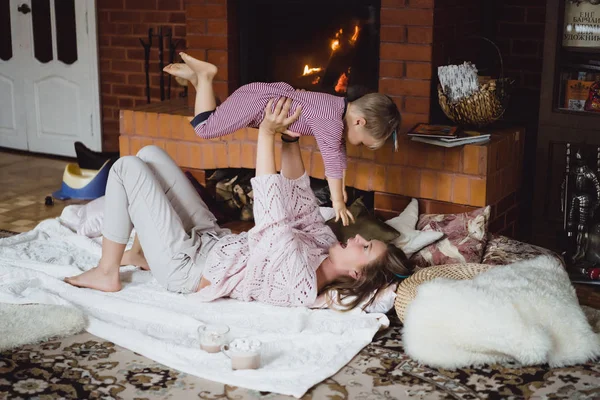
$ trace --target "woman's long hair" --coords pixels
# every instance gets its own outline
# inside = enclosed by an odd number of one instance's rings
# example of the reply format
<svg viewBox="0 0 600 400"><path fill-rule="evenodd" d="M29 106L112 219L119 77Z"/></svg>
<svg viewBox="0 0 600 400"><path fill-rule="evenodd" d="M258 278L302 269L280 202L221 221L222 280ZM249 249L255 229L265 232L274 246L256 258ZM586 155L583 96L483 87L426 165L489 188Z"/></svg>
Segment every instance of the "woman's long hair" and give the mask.
<svg viewBox="0 0 600 400"><path fill-rule="evenodd" d="M388 244L385 253L369 264L363 270L361 276L358 280L346 276L338 278L323 288L321 292L326 294L328 304L335 303L333 308L344 311L348 311L356 307L366 300L369 299L362 308L364 309L373 303L378 295L385 289L398 280L397 275L406 276L412 274L412 267L404 252L392 244Z"/></svg>

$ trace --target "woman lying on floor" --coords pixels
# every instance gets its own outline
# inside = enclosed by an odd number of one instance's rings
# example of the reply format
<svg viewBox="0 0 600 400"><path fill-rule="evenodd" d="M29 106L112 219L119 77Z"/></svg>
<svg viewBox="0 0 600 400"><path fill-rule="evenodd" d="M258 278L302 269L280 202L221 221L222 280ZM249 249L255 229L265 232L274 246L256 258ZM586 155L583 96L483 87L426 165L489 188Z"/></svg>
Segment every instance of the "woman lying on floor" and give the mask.
<svg viewBox="0 0 600 400"><path fill-rule="evenodd" d="M407 275L411 269L403 252L394 246L375 240L367 241L359 235L340 244L320 215L317 201L310 187L310 181L304 169L298 142L288 136L283 137L281 175L276 172L274 145L276 133L283 131L300 116L300 108L288 118L291 100L280 99L273 110L271 101L265 110L266 116L259 128L256 159L256 176L253 180L255 227L246 233L234 234L218 226L214 217L181 170L163 150L154 146L145 147L137 155L120 158L111 169L106 190L105 218L103 228L102 256L97 267L64 281L76 286L112 292L121 290L119 266L132 264L149 269L158 282L170 291L188 294L198 292L193 295L203 302L228 297L246 301L258 301L280 306L311 306L322 291L337 289L336 303L348 296L356 296L344 302L345 308L352 309L391 284L396 274ZM133 226L138 234L132 249L124 252Z"/></svg>

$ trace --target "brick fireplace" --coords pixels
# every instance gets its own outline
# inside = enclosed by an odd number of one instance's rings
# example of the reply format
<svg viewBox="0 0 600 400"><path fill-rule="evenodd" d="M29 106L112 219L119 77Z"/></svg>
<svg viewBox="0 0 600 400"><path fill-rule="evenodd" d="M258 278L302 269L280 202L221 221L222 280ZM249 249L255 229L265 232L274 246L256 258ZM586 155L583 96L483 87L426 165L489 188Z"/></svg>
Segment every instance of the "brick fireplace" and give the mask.
<svg viewBox="0 0 600 400"><path fill-rule="evenodd" d="M423 212L446 212L465 211L489 204L493 206L491 230L513 235L518 212L518 192L521 184L524 132L520 127L493 131L493 140L485 145L446 149L412 142L402 135L399 152L395 153L390 144L375 152L352 146L348 147L347 185L376 193L374 205L382 211L396 209L393 204L403 198L416 197L422 199ZM435 32L440 31L448 38L454 26L464 27L460 20L440 19L440 25L434 26L434 0L381 0L378 90L392 97L401 110L403 131L419 122L429 122L432 108L431 99L436 87L432 81L433 59L443 58L443 53L451 50L441 44L432 45ZM190 98L148 105L131 110L121 110L119 143L121 154L134 154L144 145L155 144L166 149L182 168L197 171L209 169L234 167L255 168L257 130L248 128L217 140L204 140L197 138L187 120L193 113L189 103L195 94L190 90ZM239 58L234 1L222 0L188 0L186 15L186 40L188 52L195 57L209 61L220 67L214 87L218 98L224 99L239 86ZM321 155L313 138L301 138L302 157L309 174L316 178L324 179L324 169ZM278 165L281 151L277 148Z"/></svg>
<svg viewBox="0 0 600 400"><path fill-rule="evenodd" d="M434 0L382 0L380 16L379 83L379 91L389 95L394 99L403 115L403 128L407 129L418 122L429 122L432 68L432 49L434 18ZM189 0L186 15L188 52L195 57L212 62L220 68L220 72L215 83L215 92L222 100L239 86L239 77L238 36L235 0Z"/></svg>
<svg viewBox="0 0 600 400"><path fill-rule="evenodd" d="M235 8L236 21L232 23L238 34L239 84L255 82L285 82L298 89L321 92L348 97L351 101L365 93L377 91L379 74L380 16L381 5L379 0L228 0Z"/></svg>

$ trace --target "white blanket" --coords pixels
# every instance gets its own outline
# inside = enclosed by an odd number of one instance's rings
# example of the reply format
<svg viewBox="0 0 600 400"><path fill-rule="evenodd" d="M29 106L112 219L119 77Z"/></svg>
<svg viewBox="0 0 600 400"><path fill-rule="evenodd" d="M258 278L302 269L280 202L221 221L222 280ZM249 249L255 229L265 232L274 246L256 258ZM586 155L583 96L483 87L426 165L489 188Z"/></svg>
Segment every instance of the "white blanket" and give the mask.
<svg viewBox="0 0 600 400"><path fill-rule="evenodd" d="M304 308L283 308L257 303L245 303L230 299L223 299L209 303L201 303L195 300L193 295L183 295L167 292L154 281L150 273L130 267L122 268L123 290L116 293L105 293L95 290L75 288L63 282L63 277L77 274L96 265L100 255L100 245L91 239L76 234L56 220L48 220L41 223L32 231L0 241L0 302L19 303L69 304L82 309L90 317L87 331L173 368L210 380L260 391L268 391L300 397L314 385L333 375L345 365L365 346L370 343L375 333L389 322L384 314L368 314L358 311L343 313L330 310L312 310ZM211 323L223 323L231 328L231 337L258 338L263 344L263 366L257 370L232 371L229 360L223 353L209 354L199 349L197 327Z"/></svg>
<svg viewBox="0 0 600 400"><path fill-rule="evenodd" d="M413 358L431 366L446 368L456 368L495 362L516 362L526 366L547 363L553 368L585 362L600 355L600 335L593 330L578 302L577 297L566 272L556 259L544 255L534 259L491 269L470 280L459 281L439 278L419 286L416 298L407 309L403 331L403 341L406 353ZM595 320L596 330L600 327Z"/></svg>

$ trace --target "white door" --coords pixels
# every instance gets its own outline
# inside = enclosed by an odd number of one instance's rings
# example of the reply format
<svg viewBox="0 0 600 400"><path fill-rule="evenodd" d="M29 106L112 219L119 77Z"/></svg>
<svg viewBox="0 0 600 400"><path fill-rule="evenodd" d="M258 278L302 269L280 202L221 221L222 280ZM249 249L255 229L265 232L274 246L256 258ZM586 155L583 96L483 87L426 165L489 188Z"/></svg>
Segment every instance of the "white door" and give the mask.
<svg viewBox="0 0 600 400"><path fill-rule="evenodd" d="M14 89L10 95L15 108L16 129L0 136L0 146L23 148L36 152L69 156L75 156L74 142L80 141L93 150L101 151L101 144L96 33L94 0L8 0L10 8L13 57L7 61L0 60L0 79L5 78L7 82L13 82ZM4 112L0 112L0 126L11 125L4 122ZM9 99L9 95L0 94L3 103Z"/></svg>
<svg viewBox="0 0 600 400"><path fill-rule="evenodd" d="M21 70L22 59L22 50L15 38L27 36L27 32L21 24L14 23L18 18L16 3L12 4L13 0L0 0L0 146L23 150L27 149L26 109L23 74Z"/></svg>

